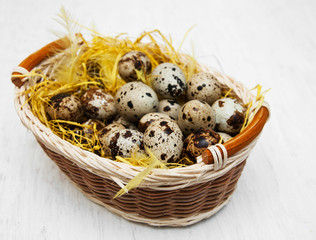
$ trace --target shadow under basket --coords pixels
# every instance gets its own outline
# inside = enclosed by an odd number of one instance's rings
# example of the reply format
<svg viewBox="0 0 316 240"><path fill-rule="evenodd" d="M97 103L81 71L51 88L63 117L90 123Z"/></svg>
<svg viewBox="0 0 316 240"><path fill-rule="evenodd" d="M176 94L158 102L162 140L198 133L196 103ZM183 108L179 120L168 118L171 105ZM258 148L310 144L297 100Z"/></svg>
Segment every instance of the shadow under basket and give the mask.
<svg viewBox="0 0 316 240"><path fill-rule="evenodd" d="M253 116L249 125L239 134L231 140L221 145L215 145L205 151L199 158L205 161L187 167L168 169L153 169L138 188L134 189L120 197L114 199L115 194L144 168L134 166L104 158L90 152L81 149L58 137L34 116L28 104L25 104L26 98L25 94L19 94L30 87L27 77L16 77L20 74L26 74L34 68L45 65L47 60L54 57L53 54L57 47L62 50L61 39L47 45L31 55L26 59L14 70L12 80L16 87L15 103L17 112L23 124L30 129L45 152L80 190L91 200L105 207L109 210L127 219L156 226L184 226L193 224L214 214L227 204L236 188L237 183L250 152L253 148L269 116L269 109L264 105L258 109L251 112ZM232 88L239 98L246 102L252 101L256 98L240 83L222 74L213 72L224 86ZM200 71L209 71L206 67L200 66ZM208 161L212 164L204 164Z"/></svg>

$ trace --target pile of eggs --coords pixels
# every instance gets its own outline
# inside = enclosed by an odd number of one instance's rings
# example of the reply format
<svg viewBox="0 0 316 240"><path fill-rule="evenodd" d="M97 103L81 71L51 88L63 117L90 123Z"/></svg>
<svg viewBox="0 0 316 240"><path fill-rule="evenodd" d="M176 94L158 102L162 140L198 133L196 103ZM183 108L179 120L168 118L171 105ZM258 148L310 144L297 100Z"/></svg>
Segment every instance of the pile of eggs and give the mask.
<svg viewBox="0 0 316 240"><path fill-rule="evenodd" d="M64 93L54 96L45 109L49 119L59 119L78 122L91 126L94 130L87 128L82 130L86 138L96 133L105 156L114 158L118 156L129 158L134 150L144 154L147 147L161 162L176 162L184 157L189 158L192 162L196 162L196 158L209 146L230 140L233 136L239 133L244 121L245 109L236 99L222 98L220 83L214 75L204 72L200 72L187 79L181 69L176 65L168 62L162 63L152 70L152 65L147 55L138 51L132 51L125 54L118 63L118 72L121 78L127 82L113 96L103 89L94 87L81 94L80 99L72 94ZM151 87L138 80L137 71L141 71L151 79Z"/></svg>

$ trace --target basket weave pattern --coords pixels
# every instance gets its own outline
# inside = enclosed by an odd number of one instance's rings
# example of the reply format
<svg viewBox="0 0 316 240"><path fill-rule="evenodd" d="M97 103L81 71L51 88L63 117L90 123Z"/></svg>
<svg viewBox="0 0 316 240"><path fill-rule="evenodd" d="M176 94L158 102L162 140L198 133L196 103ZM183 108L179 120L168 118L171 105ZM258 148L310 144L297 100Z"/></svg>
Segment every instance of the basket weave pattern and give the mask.
<svg viewBox="0 0 316 240"><path fill-rule="evenodd" d="M234 168L229 171L219 178L210 182L201 183L189 186L181 189L169 191L160 191L143 188L136 189L127 194L119 198L111 199L121 189L115 182L101 177L79 167L71 161L56 153L50 150L40 143L41 146L46 153L72 181L90 198L95 199L104 204L125 212L147 218L156 219L187 218L194 214L204 213L211 210L225 202L233 192L246 162L244 161Z"/></svg>
<svg viewBox="0 0 316 240"><path fill-rule="evenodd" d="M26 78L24 84L20 88L16 87L15 103L18 115L25 126L30 129L45 152L83 193L91 200L104 206L111 211L122 216L127 219L157 226L183 226L192 224L210 216L223 207L229 200L236 187L237 183L250 152L255 145L266 119L253 138L247 137L249 143L245 144L238 152L228 157L227 164L219 169L214 170L214 164L207 164L201 163L183 168L165 169L153 169L152 173L146 177L139 187L118 198L113 199L114 195L135 176L144 169L104 158L83 150L58 137L38 120L32 113L28 104L24 105L26 98L21 92L25 91L33 82ZM245 103L251 101L254 97L243 85L214 71L223 86L233 89L237 97ZM44 74L50 75L54 68L54 63L58 62L58 55L44 61L38 66ZM201 66L201 71L211 71L205 67ZM252 116L257 113L251 112Z"/></svg>

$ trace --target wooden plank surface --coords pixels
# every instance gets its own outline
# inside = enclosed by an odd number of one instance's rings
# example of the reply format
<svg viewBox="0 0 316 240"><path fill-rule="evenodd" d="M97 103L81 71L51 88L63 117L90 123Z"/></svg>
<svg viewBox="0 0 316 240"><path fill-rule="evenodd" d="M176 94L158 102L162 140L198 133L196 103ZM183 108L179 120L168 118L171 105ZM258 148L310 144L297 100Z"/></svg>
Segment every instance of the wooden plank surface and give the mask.
<svg viewBox="0 0 316 240"><path fill-rule="evenodd" d="M78 3L74 1L17 1L1 0L0 15L0 53L2 90L0 96L0 151L0 239L182 239L316 239L316 179L315 175L316 163L315 151L316 137L315 108L316 100L316 1L311 0L223 1L107 1L103 3L93 0ZM86 199L66 178L40 148L31 133L25 129L19 120L13 105L13 86L10 80L10 70L28 55L57 37L49 30L64 31L54 20L62 2L82 24L89 26L94 22L99 32L109 35L126 32L135 37L144 30L159 28L163 33L172 35L177 47L185 33L192 25L196 24L183 46L183 51L191 53L191 42L198 60L222 70L252 88L259 82L265 89L272 89L267 95L267 101L271 104L272 115L247 163L231 202L215 216L192 226L184 228L156 228L130 222L115 215Z"/></svg>

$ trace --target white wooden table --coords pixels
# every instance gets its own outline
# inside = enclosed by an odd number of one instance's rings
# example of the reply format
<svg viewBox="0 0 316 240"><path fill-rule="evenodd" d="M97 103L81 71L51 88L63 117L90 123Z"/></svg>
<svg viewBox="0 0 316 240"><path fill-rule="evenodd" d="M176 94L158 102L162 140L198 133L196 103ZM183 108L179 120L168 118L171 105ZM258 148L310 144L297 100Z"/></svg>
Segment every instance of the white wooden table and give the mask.
<svg viewBox="0 0 316 240"><path fill-rule="evenodd" d="M1 64L0 73L1 80L0 109L0 239L168 239L316 239L316 179L315 175L316 163L316 124L315 120L316 88L316 1L312 0L212 1L116 1L83 1L79 4L74 1L36 1L0 0L0 60ZM40 148L31 133L24 128L17 117L13 104L13 86L10 82L11 69L28 55L56 38L49 29L64 31L53 19L58 12L62 2L83 25L90 26L94 22L99 32L109 35L126 32L135 37L144 30L158 29L174 37L174 45L178 46L184 34L192 25L197 24L188 37L182 51L191 52L191 41L198 60L218 68L217 58L225 72L243 82L251 89L259 82L265 89L272 88L266 99L271 104L272 116L247 163L231 202L215 216L192 226L184 228L156 228L127 221L113 214L86 199L70 182Z"/></svg>

